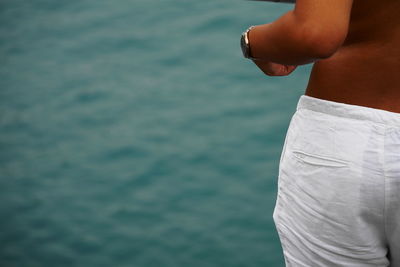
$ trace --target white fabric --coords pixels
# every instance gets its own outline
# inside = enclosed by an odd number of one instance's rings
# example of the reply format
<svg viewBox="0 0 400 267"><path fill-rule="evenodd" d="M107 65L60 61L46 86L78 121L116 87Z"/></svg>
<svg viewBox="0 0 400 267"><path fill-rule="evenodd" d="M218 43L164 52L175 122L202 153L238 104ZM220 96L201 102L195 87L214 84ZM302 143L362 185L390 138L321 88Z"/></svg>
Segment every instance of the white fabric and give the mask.
<svg viewBox="0 0 400 267"><path fill-rule="evenodd" d="M383 266L400 267L400 113L324 100L308 96L302 95L290 123L284 145L279 166L278 194L273 216L283 249L286 266L326 267L343 266L371 266L376 267Z"/></svg>

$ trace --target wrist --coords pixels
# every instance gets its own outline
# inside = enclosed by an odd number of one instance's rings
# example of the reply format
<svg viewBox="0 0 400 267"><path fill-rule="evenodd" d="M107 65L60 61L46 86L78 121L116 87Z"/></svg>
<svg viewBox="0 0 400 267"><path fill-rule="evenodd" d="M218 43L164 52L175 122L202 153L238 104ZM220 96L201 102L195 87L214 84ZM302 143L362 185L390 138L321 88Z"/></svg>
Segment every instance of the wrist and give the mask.
<svg viewBox="0 0 400 267"><path fill-rule="evenodd" d="M256 58L254 58L251 47L250 40L250 34L251 30L256 26L252 25L254 26L250 26L246 31L242 33L241 40L241 46L243 54L244 57L250 59L255 60L259 60Z"/></svg>

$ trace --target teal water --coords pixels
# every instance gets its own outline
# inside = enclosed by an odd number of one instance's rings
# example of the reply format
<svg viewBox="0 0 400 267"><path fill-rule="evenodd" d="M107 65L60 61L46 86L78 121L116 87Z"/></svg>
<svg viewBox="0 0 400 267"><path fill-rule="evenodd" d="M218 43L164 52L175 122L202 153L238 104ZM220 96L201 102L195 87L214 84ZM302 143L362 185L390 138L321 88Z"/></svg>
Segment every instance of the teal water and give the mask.
<svg viewBox="0 0 400 267"><path fill-rule="evenodd" d="M106 266L161 267L184 266L198 267L224 266L269 267L284 266L282 251L272 218L276 198L278 163L287 127L299 96L304 92L311 66L301 66L289 77L266 77L252 62L242 58L239 43L240 33L251 25L271 22L290 9L290 5L244 1L185 1L181 0L159 1L138 0L130 1L83 0L79 1L21 0L1 0L0 8L0 266Z"/></svg>

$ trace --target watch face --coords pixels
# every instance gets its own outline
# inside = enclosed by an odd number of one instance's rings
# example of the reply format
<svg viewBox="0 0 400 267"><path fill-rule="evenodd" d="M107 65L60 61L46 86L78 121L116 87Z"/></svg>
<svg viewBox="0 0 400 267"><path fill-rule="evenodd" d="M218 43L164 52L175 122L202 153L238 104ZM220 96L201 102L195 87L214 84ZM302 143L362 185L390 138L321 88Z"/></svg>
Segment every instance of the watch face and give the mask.
<svg viewBox="0 0 400 267"><path fill-rule="evenodd" d="M248 58L248 47L245 40L245 33L243 33L241 37L241 47L243 55L246 58Z"/></svg>

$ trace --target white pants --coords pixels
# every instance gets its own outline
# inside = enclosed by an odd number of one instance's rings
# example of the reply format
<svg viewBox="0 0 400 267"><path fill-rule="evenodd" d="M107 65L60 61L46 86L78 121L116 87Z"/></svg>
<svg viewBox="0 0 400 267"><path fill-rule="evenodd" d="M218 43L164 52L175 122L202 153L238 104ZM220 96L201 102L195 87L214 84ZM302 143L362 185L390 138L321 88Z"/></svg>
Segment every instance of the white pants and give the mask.
<svg viewBox="0 0 400 267"><path fill-rule="evenodd" d="M286 137L279 165L278 194L273 216L283 249L286 266L326 267L343 266L371 266L376 267L383 266L400 267L400 113L324 100L308 96L302 95L299 100L296 111L291 120Z"/></svg>

